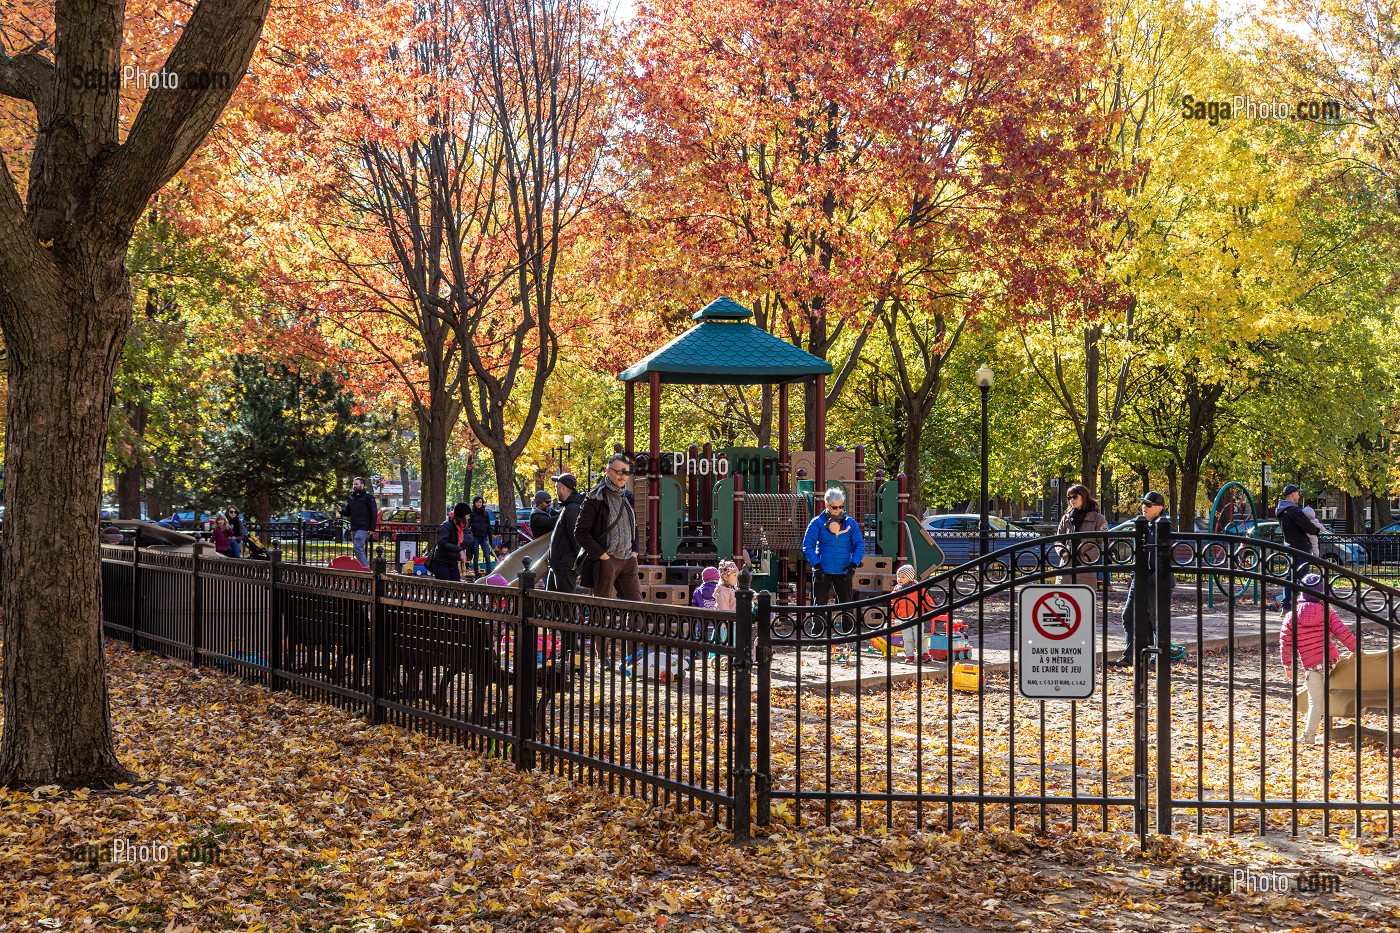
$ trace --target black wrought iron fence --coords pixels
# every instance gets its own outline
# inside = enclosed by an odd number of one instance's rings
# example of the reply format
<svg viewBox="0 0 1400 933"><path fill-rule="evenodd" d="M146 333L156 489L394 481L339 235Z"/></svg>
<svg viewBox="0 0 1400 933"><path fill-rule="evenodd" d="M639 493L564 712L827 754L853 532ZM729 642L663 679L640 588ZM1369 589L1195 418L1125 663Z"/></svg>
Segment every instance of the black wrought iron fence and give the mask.
<svg viewBox="0 0 1400 933"><path fill-rule="evenodd" d="M528 569L511 588L457 583L388 572L381 561L373 574L282 562L278 550L265 562L210 557L201 543L192 554L170 554L123 546L102 547L104 631L133 645L357 711L369 719L421 730L513 760L520 769L543 767L657 802L703 808L742 836L748 834L751 784L750 673L751 630L723 613L539 592Z"/></svg>
<svg viewBox="0 0 1400 933"><path fill-rule="evenodd" d="M354 556L353 534L345 521L312 524L300 522L250 523L248 531L260 548L279 548L288 561L304 564L327 564L339 557ZM368 554L372 557L380 547L390 567L398 566L424 553L429 545L437 540L440 523L395 523L382 524L373 534L368 544ZM519 547L528 540L519 527L497 523L493 528L491 538L491 563ZM257 556L255 549L248 547L245 557Z"/></svg>
<svg viewBox="0 0 1400 933"><path fill-rule="evenodd" d="M1265 541L1230 536L1172 535L1169 524L1159 522L1152 542L1144 522L1127 530L1028 539L949 570L902 593L827 608L778 606L760 594L757 735L760 819L893 824L1059 825L1165 833L1191 824L1199 831L1333 829L1342 816L1353 832L1394 832L1393 758L1400 741L1393 728L1400 663L1396 648L1398 592L1383 582ZM1075 583L1089 584L1093 688L1082 701L1031 698L1022 693L1022 668L1038 660L1021 652L1024 598ZM1320 672L1320 745L1302 741L1308 702L1298 660L1286 668L1279 653L1296 653L1297 629L1281 644L1276 599L1307 597L1338 620L1363 651ZM896 660L895 641L919 639L911 662ZM1130 628L1137 650L1119 667ZM1300 582L1310 571L1320 575L1309 594ZM968 670L956 670L959 636Z"/></svg>
<svg viewBox="0 0 1400 933"><path fill-rule="evenodd" d="M541 592L527 571L514 588L452 583L385 572L365 573L270 561L234 561L104 546L102 550L106 630L136 645L358 710L372 720L418 729L653 802L703 808L744 836L755 819L918 827L932 824L1116 830L1139 833L1336 830L1395 833L1396 696L1400 694L1399 591L1364 574L1262 540L1224 535L1173 535L1168 523L1027 540L940 573L912 588L845 605L798 608L741 589L736 614ZM1315 654L1314 636L1296 628L1282 641L1277 597L1308 602L1308 619L1337 617L1334 628L1361 651L1332 667L1314 657L1283 666L1280 655ZM1073 662L1046 641L1076 633L1088 652ZM1319 699L1316 745L1304 724L1311 696ZM1077 701L1046 693L1062 684Z"/></svg>

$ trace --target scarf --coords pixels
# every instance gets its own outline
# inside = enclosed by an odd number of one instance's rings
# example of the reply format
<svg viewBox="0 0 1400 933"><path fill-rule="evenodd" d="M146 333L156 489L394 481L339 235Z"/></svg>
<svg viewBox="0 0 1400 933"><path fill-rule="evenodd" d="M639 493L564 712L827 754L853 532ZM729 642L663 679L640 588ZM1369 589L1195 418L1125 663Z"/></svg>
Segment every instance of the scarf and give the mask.
<svg viewBox="0 0 1400 933"><path fill-rule="evenodd" d="M607 509L607 530L603 544L610 557L624 560L632 556L635 525L635 514L622 489L610 482L605 481L603 485L603 499Z"/></svg>

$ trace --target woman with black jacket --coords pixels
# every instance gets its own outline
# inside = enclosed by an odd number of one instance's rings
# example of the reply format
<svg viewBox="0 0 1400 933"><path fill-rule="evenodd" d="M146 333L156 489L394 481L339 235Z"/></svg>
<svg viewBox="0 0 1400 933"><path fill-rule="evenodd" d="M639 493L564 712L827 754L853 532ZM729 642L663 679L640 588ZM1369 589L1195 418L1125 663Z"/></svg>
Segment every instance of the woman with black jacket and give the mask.
<svg viewBox="0 0 1400 933"><path fill-rule="evenodd" d="M486 510L483 496L477 496L473 500L468 519L468 528L473 539L468 545L472 563L474 576L481 576L477 556L477 549L481 551L486 564L486 575L492 573L494 569L491 544L492 532L491 514Z"/></svg>
<svg viewBox="0 0 1400 933"><path fill-rule="evenodd" d="M460 569L464 558L464 554L472 538L467 526L469 508L466 503L460 502L455 505L450 517L440 525L437 546L427 570L437 579L461 581Z"/></svg>

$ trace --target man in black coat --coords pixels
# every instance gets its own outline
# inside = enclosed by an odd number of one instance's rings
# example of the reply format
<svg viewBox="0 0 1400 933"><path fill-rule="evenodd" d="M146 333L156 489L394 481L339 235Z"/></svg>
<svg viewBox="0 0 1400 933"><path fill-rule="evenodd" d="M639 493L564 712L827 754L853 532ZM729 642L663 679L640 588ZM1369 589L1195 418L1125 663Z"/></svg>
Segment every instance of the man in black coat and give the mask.
<svg viewBox="0 0 1400 933"><path fill-rule="evenodd" d="M367 543L377 527L377 503L374 497L366 491L364 478L356 477L353 481L353 489L345 506L340 509L341 515L348 519L356 559L363 565L368 567Z"/></svg>
<svg viewBox="0 0 1400 933"><path fill-rule="evenodd" d="M553 529L558 518L558 513L551 508L552 504L550 494L545 490L541 489L536 492L534 500L534 506L529 515L529 527L532 540L548 534Z"/></svg>
<svg viewBox="0 0 1400 933"><path fill-rule="evenodd" d="M628 487L631 470L630 460L624 454L614 454L609 460L603 480L585 496L575 528L575 535L581 551L581 561L578 572L579 584L593 588L593 595L635 601L642 599L638 563L637 529L633 494Z"/></svg>
<svg viewBox="0 0 1400 933"><path fill-rule="evenodd" d="M1106 659L1105 665L1111 667L1130 667L1138 665L1144 657L1138 649L1155 645L1157 626L1157 592L1159 587L1174 588L1175 578L1168 567L1161 575L1156 564L1157 520L1165 511L1165 497L1159 492L1149 491L1141 498L1141 509L1149 524L1147 528L1148 565L1146 578L1140 580L1135 572L1131 578L1127 597L1121 616L1126 644L1123 654L1115 659ZM1139 601L1145 606L1147 627L1144 633L1145 644L1135 647L1136 614ZM1170 644L1161 649L1169 658Z"/></svg>
<svg viewBox="0 0 1400 933"><path fill-rule="evenodd" d="M1294 484L1288 484L1284 488L1276 510L1281 532L1288 547L1311 554L1310 536L1318 531L1302 508L1300 487ZM1299 579L1309 572L1310 556L1292 555L1291 561L1294 580ZM1284 592L1283 610L1287 612L1293 608L1296 596L1295 590L1289 586Z"/></svg>
<svg viewBox="0 0 1400 933"><path fill-rule="evenodd" d="M551 591L573 593L577 588L577 578L575 566L579 546L575 534L575 528L585 498L577 489L578 481L573 473L564 473L551 478L556 484L556 493L560 511L554 526L549 555L549 570L546 582L546 589Z"/></svg>

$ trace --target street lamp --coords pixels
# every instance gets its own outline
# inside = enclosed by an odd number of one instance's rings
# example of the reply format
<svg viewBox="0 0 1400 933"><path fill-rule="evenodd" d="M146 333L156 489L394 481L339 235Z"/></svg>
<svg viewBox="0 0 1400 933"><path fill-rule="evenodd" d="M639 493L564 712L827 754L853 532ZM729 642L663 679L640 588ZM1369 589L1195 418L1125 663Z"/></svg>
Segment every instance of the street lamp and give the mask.
<svg viewBox="0 0 1400 933"><path fill-rule="evenodd" d="M556 457L557 467L556 473L561 475L564 471L564 464L571 455L571 448L573 437L570 433L563 436L563 444L554 448L554 452Z"/></svg>
<svg viewBox="0 0 1400 933"><path fill-rule="evenodd" d="M988 466L988 406L989 394L994 381L994 374L990 367L984 362L975 374L981 397L981 447L980 451L981 469L980 527L980 552L983 556L988 553L989 524L988 518L989 504L988 491L989 487Z"/></svg>

